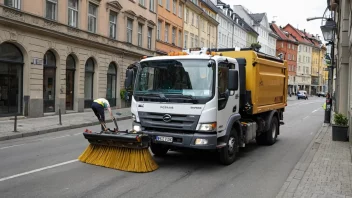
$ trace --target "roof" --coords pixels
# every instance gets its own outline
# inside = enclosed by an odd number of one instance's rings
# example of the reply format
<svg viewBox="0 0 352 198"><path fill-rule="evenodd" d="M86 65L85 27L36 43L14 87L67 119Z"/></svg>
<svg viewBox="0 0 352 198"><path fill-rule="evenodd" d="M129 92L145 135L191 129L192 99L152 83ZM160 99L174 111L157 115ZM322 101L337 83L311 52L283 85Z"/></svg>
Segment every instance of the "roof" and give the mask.
<svg viewBox="0 0 352 198"><path fill-rule="evenodd" d="M254 34L259 35L259 33L258 33L247 23L246 22L243 18L241 18L238 14L234 12L233 15L235 15L235 19L236 18L240 19L243 24L245 29L249 32L256 33Z"/></svg>
<svg viewBox="0 0 352 198"><path fill-rule="evenodd" d="M309 45L313 45L313 44L307 36L301 31L295 28L290 24L288 24L282 29L286 29L285 30L288 31L286 30L289 27L291 27L296 34L299 34L297 35L299 36L295 37L298 42ZM293 32L287 31L292 34L293 36Z"/></svg>
<svg viewBox="0 0 352 198"><path fill-rule="evenodd" d="M252 19L257 23L260 23L263 19L265 15L265 13L258 13L254 14L249 14Z"/></svg>
<svg viewBox="0 0 352 198"><path fill-rule="evenodd" d="M219 10L218 9L210 0L202 0L200 1L206 4L204 5L207 5L213 12L218 13Z"/></svg>
<svg viewBox="0 0 352 198"><path fill-rule="evenodd" d="M278 35L281 40L289 41L297 43L296 42L298 41L292 36L293 35L285 31L279 27L274 23L271 23L270 26L273 32L274 32Z"/></svg>
<svg viewBox="0 0 352 198"><path fill-rule="evenodd" d="M188 55L170 56L159 56L151 57L144 59L143 58L140 62L148 61L165 60L177 60L194 59L201 59L203 60L216 59L223 56L217 56L219 55L214 56L206 55L207 54L203 54L201 55Z"/></svg>

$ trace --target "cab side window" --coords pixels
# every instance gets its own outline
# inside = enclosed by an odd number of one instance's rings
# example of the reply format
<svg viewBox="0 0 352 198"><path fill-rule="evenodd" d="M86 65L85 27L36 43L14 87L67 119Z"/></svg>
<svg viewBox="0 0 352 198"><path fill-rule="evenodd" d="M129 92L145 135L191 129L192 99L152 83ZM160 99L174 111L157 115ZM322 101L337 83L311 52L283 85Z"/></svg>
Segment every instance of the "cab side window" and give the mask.
<svg viewBox="0 0 352 198"><path fill-rule="evenodd" d="M220 62L219 64L218 62L218 95L219 93L218 102L218 110L221 110L225 108L227 103L229 94L228 93L228 74L229 72L228 63L224 62Z"/></svg>

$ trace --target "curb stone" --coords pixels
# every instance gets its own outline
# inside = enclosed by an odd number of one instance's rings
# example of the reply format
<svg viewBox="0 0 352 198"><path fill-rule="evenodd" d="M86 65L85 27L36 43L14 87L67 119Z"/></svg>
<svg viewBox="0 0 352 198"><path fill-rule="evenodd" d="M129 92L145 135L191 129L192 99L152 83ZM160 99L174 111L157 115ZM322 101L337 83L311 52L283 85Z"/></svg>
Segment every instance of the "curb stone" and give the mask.
<svg viewBox="0 0 352 198"><path fill-rule="evenodd" d="M90 122L86 123L76 124L68 126L65 126L48 129L39 130L26 132L20 133L22 132L13 132L14 134L1 137L0 136L0 141L2 141L20 138L33 136L45 134L55 132L71 129L81 128L84 127L88 126L92 126L100 124L98 121L93 121L95 122ZM127 120L132 118L132 116L124 116L126 117L122 117L116 118L116 121L120 121ZM106 120L106 123L110 123L114 121L111 120Z"/></svg>
<svg viewBox="0 0 352 198"><path fill-rule="evenodd" d="M293 169L277 195L276 198L291 197L293 197L293 195L305 173L314 157L320 146L319 136L323 134L325 134L329 127L323 124L322 126L312 140L305 151L302 156Z"/></svg>

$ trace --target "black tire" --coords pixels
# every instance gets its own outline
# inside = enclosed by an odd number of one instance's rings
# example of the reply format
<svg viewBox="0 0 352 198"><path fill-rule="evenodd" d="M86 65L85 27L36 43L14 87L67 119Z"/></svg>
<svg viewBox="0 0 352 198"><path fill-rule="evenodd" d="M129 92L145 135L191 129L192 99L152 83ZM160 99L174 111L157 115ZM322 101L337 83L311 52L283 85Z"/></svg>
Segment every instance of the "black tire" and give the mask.
<svg viewBox="0 0 352 198"><path fill-rule="evenodd" d="M233 163L236 159L239 146L238 141L237 131L233 128L230 133L229 137L227 141L227 146L224 147L220 149L219 154L219 160L221 164L225 165L229 165Z"/></svg>
<svg viewBox="0 0 352 198"><path fill-rule="evenodd" d="M256 138L256 141L258 145L273 145L276 141L278 133L279 127L279 125L278 120L276 116L274 116L271 121L269 130L263 133Z"/></svg>
<svg viewBox="0 0 352 198"><path fill-rule="evenodd" d="M155 156L165 156L167 153L169 149L169 147L165 145L159 144L151 143L150 147L152 152Z"/></svg>

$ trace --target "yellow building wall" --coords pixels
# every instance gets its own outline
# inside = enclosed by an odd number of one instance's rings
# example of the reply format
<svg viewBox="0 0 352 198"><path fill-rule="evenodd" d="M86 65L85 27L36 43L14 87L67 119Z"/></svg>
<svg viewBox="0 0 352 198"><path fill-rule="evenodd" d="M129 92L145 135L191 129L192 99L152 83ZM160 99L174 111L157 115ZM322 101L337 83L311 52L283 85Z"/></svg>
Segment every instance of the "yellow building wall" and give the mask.
<svg viewBox="0 0 352 198"><path fill-rule="evenodd" d="M216 47L217 45L217 26L216 26L204 17L205 18L201 17L205 20L205 31L201 30L200 33L201 40L203 38L208 41L205 43L206 47ZM216 20L216 17L217 13L216 13L208 7L205 3L201 3L201 8L204 8L205 12L211 17Z"/></svg>
<svg viewBox="0 0 352 198"><path fill-rule="evenodd" d="M320 48L313 47L312 54L312 71L311 75L317 77L319 74L319 66L321 61L320 60Z"/></svg>
<svg viewBox="0 0 352 198"><path fill-rule="evenodd" d="M198 18L197 20L198 15L195 13L196 12L186 5L185 7L184 5L184 27L183 32L184 38L183 47L191 48L192 47L199 47L199 44L196 43L196 38L199 43L199 25L197 24ZM186 47L185 45L186 43Z"/></svg>

